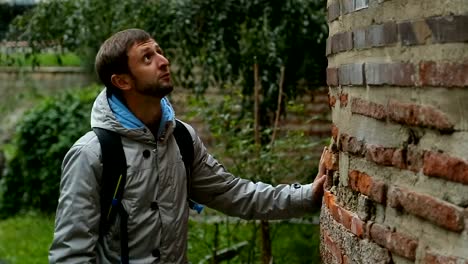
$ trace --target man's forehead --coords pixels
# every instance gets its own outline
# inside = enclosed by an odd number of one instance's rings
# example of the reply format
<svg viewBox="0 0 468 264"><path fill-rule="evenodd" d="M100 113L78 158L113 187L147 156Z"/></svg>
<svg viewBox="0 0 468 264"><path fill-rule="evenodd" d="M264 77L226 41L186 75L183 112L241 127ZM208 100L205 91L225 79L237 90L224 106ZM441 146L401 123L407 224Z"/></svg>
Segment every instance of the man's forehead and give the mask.
<svg viewBox="0 0 468 264"><path fill-rule="evenodd" d="M155 48L153 47L160 48L158 43L153 39L149 39L149 40L141 42L138 42L133 45L131 49L138 50L144 50L150 48Z"/></svg>

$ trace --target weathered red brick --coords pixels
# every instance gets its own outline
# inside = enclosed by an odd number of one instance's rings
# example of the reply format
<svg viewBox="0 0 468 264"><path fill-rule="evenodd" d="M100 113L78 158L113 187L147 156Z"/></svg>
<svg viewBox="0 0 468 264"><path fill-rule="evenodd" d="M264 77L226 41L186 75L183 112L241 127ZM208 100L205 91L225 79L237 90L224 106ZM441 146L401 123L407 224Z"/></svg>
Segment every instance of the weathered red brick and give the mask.
<svg viewBox="0 0 468 264"><path fill-rule="evenodd" d="M398 232L392 232L388 227L375 223L371 225L369 234L371 239L378 244L386 248L391 251L391 252L406 258L410 260L415 260L416 250L418 244L417 240Z"/></svg>
<svg viewBox="0 0 468 264"><path fill-rule="evenodd" d="M386 166L392 166L392 164L394 153L396 149L394 148L389 148L378 145L368 144L364 147L366 147L366 159L370 161L372 161L378 164Z"/></svg>
<svg viewBox="0 0 468 264"><path fill-rule="evenodd" d="M338 212L338 206L337 206L335 201L335 197L331 192L327 191L325 191L324 196L325 204L329 210L330 213L334 219L340 219L340 216Z"/></svg>
<svg viewBox="0 0 468 264"><path fill-rule="evenodd" d="M337 222L342 223L342 218L343 212L341 212L341 208L340 206L336 204L335 197L331 192L327 191L326 191L324 195L325 203L331 215Z"/></svg>
<svg viewBox="0 0 468 264"><path fill-rule="evenodd" d="M331 22L338 18L340 15L340 5L339 1L334 1L328 6L327 11L328 9L328 21Z"/></svg>
<svg viewBox="0 0 468 264"><path fill-rule="evenodd" d="M407 167L407 150L405 149L396 149L393 154L391 164L392 162L392 166L402 169L406 169Z"/></svg>
<svg viewBox="0 0 468 264"><path fill-rule="evenodd" d="M386 110L384 105L379 104L362 99L361 98L353 97L351 101L351 112L354 113L359 114L370 117L380 120L385 120L387 115L386 114Z"/></svg>
<svg viewBox="0 0 468 264"><path fill-rule="evenodd" d="M464 214L463 209L447 202L438 199L431 196L414 192L400 187L392 186L388 194L389 201L388 205L392 207L400 208L409 213L418 216L446 229L457 232L461 232L464 228Z"/></svg>
<svg viewBox="0 0 468 264"><path fill-rule="evenodd" d="M332 108L336 105L337 99L336 97L330 94L329 95L329 106Z"/></svg>
<svg viewBox="0 0 468 264"><path fill-rule="evenodd" d="M331 133L333 139L336 143L338 140L339 130L337 126L334 124L332 124Z"/></svg>
<svg viewBox="0 0 468 264"><path fill-rule="evenodd" d="M330 134L331 124L323 122L317 121L319 122L313 121L311 121L308 130L303 124L305 123L299 123L301 124L296 127L299 129L306 129L305 134L305 135L310 136L328 137ZM296 128L291 126L290 128L292 129Z"/></svg>
<svg viewBox="0 0 468 264"><path fill-rule="evenodd" d="M304 97L302 101L307 104L305 106L305 112L307 113L310 111L316 111L318 106L314 106L314 104L323 106L327 104L328 102L328 95L330 91L330 90L334 90L338 88L323 87L325 88L321 89L315 93L311 93L310 95L306 95L302 96ZM327 109L323 109L327 111L329 110Z"/></svg>
<svg viewBox="0 0 468 264"><path fill-rule="evenodd" d="M340 66L338 70L339 80L339 84L342 85L363 85L364 83L364 64L362 63L354 63L352 64L345 64Z"/></svg>
<svg viewBox="0 0 468 264"><path fill-rule="evenodd" d="M349 31L341 33L340 41L342 42L342 50L340 51L345 51L352 50L353 48L353 33L352 31Z"/></svg>
<svg viewBox="0 0 468 264"><path fill-rule="evenodd" d="M398 39L397 26L395 22L391 21L389 22L387 22L382 25L383 29L383 34L384 34L383 38L383 42L385 45L389 45L397 43Z"/></svg>
<svg viewBox="0 0 468 264"><path fill-rule="evenodd" d="M367 84L372 85L382 85L386 84L388 85L409 86L413 86L415 82L414 81L415 75L416 73L414 65L409 63L365 63L365 79Z"/></svg>
<svg viewBox="0 0 468 264"><path fill-rule="evenodd" d="M338 70L339 69L331 67L333 68L328 67L326 71L327 73L327 85L330 86L338 86L339 83L338 78Z"/></svg>
<svg viewBox="0 0 468 264"><path fill-rule="evenodd" d="M344 51L348 51L352 49L353 45L352 32L341 32L343 33L338 33L332 36L331 37L331 53L335 54L336 53Z"/></svg>
<svg viewBox="0 0 468 264"><path fill-rule="evenodd" d="M342 107L346 107L348 103L348 94L346 93L340 93L340 106Z"/></svg>
<svg viewBox="0 0 468 264"><path fill-rule="evenodd" d="M324 165L327 170L337 171L339 168L339 160L338 153L334 153L328 150L326 150L324 154Z"/></svg>
<svg viewBox="0 0 468 264"><path fill-rule="evenodd" d="M306 109L307 111L308 107L314 107L310 104L322 104L328 103L328 94L329 88L325 88L321 89L317 89L317 91L312 93L311 95L304 95L305 98L310 98L310 100L305 100L303 101L308 102L311 103L307 105L306 104Z"/></svg>
<svg viewBox="0 0 468 264"><path fill-rule="evenodd" d="M363 238L365 231L366 223L358 217L357 216L353 216L351 222L351 232L360 238Z"/></svg>
<svg viewBox="0 0 468 264"><path fill-rule="evenodd" d="M366 31L366 46L375 47L383 46L388 45L395 44L398 40L397 28L396 23L392 21L393 22L389 22L382 24L375 24L368 27Z"/></svg>
<svg viewBox="0 0 468 264"><path fill-rule="evenodd" d="M437 177L456 182L459 182L464 184L468 184L468 162L465 160L450 156L448 154L429 151L426 151L424 155L424 165L423 170L424 174L428 176Z"/></svg>
<svg viewBox="0 0 468 264"><path fill-rule="evenodd" d="M347 152L358 156L362 156L366 154L365 153L364 142L359 140L356 138L348 135L344 133L341 133L340 136L339 145L339 149L345 152Z"/></svg>
<svg viewBox="0 0 468 264"><path fill-rule="evenodd" d="M353 215L351 212L338 205L337 206L338 216L340 217L336 218L335 219L335 220L343 225L346 229L351 230L351 223Z"/></svg>
<svg viewBox="0 0 468 264"><path fill-rule="evenodd" d="M358 29L355 29L353 32L353 46L355 49L359 49L368 48L368 47L366 44L366 29L362 28Z"/></svg>
<svg viewBox="0 0 468 264"><path fill-rule="evenodd" d="M364 142L361 141L356 138L343 133L341 134L340 135L340 139L338 147L343 151L359 156L364 156L365 154Z"/></svg>
<svg viewBox="0 0 468 264"><path fill-rule="evenodd" d="M468 259L458 258L459 257L441 255L431 251L427 251L423 261L422 263L425 264L451 264L464 263L468 263Z"/></svg>
<svg viewBox="0 0 468 264"><path fill-rule="evenodd" d="M433 61L421 61L419 68L419 73L420 85L425 86L433 86L456 87L464 87L468 86L468 63L437 63Z"/></svg>
<svg viewBox="0 0 468 264"><path fill-rule="evenodd" d="M468 41L468 33L467 29L468 21L468 15L461 15L459 16L433 17L426 18L426 22L431 30L432 36L432 41L436 43L459 42L464 42Z"/></svg>
<svg viewBox="0 0 468 264"><path fill-rule="evenodd" d="M332 54L332 38L330 37L329 36L326 40L326 56L330 56L328 55Z"/></svg>
<svg viewBox="0 0 468 264"><path fill-rule="evenodd" d="M394 121L398 123L414 126L426 127L433 128L446 132L451 132L454 128L454 124L451 122L446 114L431 106L420 105L409 103L401 103L395 100L389 100L387 108L389 118Z"/></svg>
<svg viewBox="0 0 468 264"><path fill-rule="evenodd" d="M414 172L418 172L423 168L424 160L423 161L424 152L420 150L414 145L409 145L407 149L406 165L408 170L410 170Z"/></svg>
<svg viewBox="0 0 468 264"><path fill-rule="evenodd" d="M342 207L335 203L335 196L330 192L326 190L324 197L324 201L333 219L347 229L352 233L357 236L362 238L365 232L366 223L359 218L356 214Z"/></svg>
<svg viewBox="0 0 468 264"><path fill-rule="evenodd" d="M326 207L330 209L331 200L335 198L334 197L331 193L330 191L325 191L324 194L323 202L325 203Z"/></svg>
<svg viewBox="0 0 468 264"><path fill-rule="evenodd" d="M385 204L387 187L385 183L379 180L376 180L367 174L356 170L349 171L349 176L348 178L350 187L355 191L359 192L367 196L371 199L381 204Z"/></svg>
<svg viewBox="0 0 468 264"><path fill-rule="evenodd" d="M323 241L325 244L327 249L333 256L336 262L332 262L342 264L343 262L343 254L341 249L333 239L329 236L328 232L324 231L326 232L323 232Z"/></svg>
<svg viewBox="0 0 468 264"><path fill-rule="evenodd" d="M425 21L421 20L415 21L408 21L398 24L398 30L402 44L403 45L420 45L426 43L427 39L431 37L431 32L428 26Z"/></svg>
<svg viewBox="0 0 468 264"><path fill-rule="evenodd" d="M393 187L389 187L387 194L387 205L394 208L401 210L403 209L401 204L399 201L399 197L403 195L401 190L400 188L396 188L392 186Z"/></svg>

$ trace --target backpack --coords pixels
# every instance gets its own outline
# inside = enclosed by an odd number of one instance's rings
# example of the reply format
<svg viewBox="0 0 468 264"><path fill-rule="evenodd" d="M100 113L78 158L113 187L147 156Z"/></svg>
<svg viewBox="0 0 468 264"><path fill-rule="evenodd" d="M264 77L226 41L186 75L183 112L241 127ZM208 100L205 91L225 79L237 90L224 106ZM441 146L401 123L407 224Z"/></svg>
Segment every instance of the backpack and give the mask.
<svg viewBox="0 0 468 264"><path fill-rule="evenodd" d="M101 211L101 217L99 230L99 236L101 240L108 232L110 227L116 219L116 215L120 214L120 231L121 253L121 263L128 263L129 259L128 244L128 235L127 226L128 216L121 202L123 195L126 179L127 165L120 135L112 131L100 128L93 128L99 140L101 146L103 169L101 182L106 184L101 184L102 188L100 193ZM194 158L194 151L192 137L187 128L178 120L176 120L176 126L173 133L180 151L186 170L188 197L190 197L190 189L191 169ZM189 207L199 213L203 210L203 206L188 198Z"/></svg>

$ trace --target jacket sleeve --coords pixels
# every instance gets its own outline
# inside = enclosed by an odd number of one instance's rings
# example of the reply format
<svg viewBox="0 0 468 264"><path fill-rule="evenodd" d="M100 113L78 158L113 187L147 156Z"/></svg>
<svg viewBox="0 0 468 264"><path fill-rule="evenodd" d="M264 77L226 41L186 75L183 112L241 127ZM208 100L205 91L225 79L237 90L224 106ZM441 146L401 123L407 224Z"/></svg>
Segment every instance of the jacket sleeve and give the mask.
<svg viewBox="0 0 468 264"><path fill-rule="evenodd" d="M99 222L100 218L99 189L99 180L96 175L101 175L102 171L102 166L98 154L87 145L74 145L65 156L62 166L62 173L60 187L60 195L56 214L54 236L52 244L49 253L49 263L96 263L96 258L95 248L98 238Z"/></svg>
<svg viewBox="0 0 468 264"><path fill-rule="evenodd" d="M188 126L194 141L194 160L191 183L191 198L197 202L232 216L237 216L246 219L263 219L267 220L280 219L284 219L303 216L304 214L312 212L319 207L319 201L312 201L312 184L305 185L295 184L288 185L284 184L274 186L260 182L255 183L251 181L237 177L231 174L215 159L208 153L205 147L192 128Z"/></svg>

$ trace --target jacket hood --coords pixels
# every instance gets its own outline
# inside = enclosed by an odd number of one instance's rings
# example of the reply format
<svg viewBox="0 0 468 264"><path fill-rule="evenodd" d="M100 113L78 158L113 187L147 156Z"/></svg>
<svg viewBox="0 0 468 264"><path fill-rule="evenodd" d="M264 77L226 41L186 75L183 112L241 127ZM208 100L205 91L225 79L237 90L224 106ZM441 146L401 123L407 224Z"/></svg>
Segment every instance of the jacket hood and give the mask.
<svg viewBox="0 0 468 264"><path fill-rule="evenodd" d="M91 127L103 128L114 132L137 141L148 143L159 141L161 142L165 141L171 135L175 125L175 113L168 99L165 96L161 101L161 108L162 112L158 135L153 135L147 127L115 96L108 96L105 88L97 97L93 105L91 113Z"/></svg>

